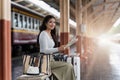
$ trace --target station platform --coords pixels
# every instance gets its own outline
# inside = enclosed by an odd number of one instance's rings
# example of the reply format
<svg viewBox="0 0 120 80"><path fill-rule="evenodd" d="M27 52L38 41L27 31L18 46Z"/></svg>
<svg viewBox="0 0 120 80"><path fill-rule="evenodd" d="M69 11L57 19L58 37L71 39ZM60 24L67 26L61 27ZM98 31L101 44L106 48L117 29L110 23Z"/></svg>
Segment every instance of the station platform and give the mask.
<svg viewBox="0 0 120 80"><path fill-rule="evenodd" d="M86 68L83 68L87 70L81 70L85 72L81 72L81 80L120 80L120 44L112 43L110 44L103 45L105 44L99 45L97 46L94 53L92 53L92 57L91 57L86 65ZM22 59L23 58L20 57L12 59L12 77L13 79L11 80L16 80L16 78L22 74Z"/></svg>
<svg viewBox="0 0 120 80"><path fill-rule="evenodd" d="M108 44L101 44L97 47L96 48L95 53L93 53L93 55L91 59L87 65L87 69L84 75L82 74L83 75L81 80L120 80L120 61L119 63L120 59L120 44L112 43Z"/></svg>

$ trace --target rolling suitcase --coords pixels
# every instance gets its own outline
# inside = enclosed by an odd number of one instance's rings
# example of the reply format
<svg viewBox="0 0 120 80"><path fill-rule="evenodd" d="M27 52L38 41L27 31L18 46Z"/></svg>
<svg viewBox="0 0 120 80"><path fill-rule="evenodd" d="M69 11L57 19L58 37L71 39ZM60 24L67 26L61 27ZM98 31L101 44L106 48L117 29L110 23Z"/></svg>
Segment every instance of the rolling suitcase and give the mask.
<svg viewBox="0 0 120 80"><path fill-rule="evenodd" d="M76 56L71 56L67 57L67 62L72 64L74 68L74 69L76 80L80 80L80 57Z"/></svg>

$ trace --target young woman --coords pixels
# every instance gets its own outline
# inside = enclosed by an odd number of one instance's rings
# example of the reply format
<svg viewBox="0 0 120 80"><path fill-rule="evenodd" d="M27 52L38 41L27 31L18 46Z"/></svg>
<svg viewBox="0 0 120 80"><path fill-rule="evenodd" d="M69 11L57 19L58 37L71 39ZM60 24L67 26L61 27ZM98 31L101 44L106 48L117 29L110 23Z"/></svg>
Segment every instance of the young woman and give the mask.
<svg viewBox="0 0 120 80"><path fill-rule="evenodd" d="M56 46L58 45L57 42L56 35L55 31L56 21L55 17L51 15L49 15L45 17L41 26L40 27L39 41L40 49L40 53L50 54L54 54L56 52L60 52L64 51L64 45L63 45L59 47ZM50 63L52 73L56 76L58 80L75 80L75 76L73 66L70 64L66 62L57 61L51 60Z"/></svg>

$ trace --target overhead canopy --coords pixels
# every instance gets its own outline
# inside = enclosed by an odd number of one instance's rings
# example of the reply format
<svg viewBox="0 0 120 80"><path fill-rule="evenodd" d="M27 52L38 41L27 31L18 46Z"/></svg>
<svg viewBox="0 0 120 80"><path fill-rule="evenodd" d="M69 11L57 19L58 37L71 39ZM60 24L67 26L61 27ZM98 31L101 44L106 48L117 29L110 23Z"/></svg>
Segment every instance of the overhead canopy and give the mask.
<svg viewBox="0 0 120 80"><path fill-rule="evenodd" d="M87 21L86 25L88 29L89 26L89 31L86 31L90 34L88 35L92 35L97 36L104 33L108 31L120 16L120 0L82 0L82 13L84 14L85 11L87 11ZM29 2L29 0L11 0L14 2L18 4L22 5L39 13L42 13L44 15L50 14L50 13L42 9L38 6ZM70 17L73 21L77 20L74 18L76 17L75 13L76 11L75 12L76 7L75 9L76 0L70 0ZM44 1L52 7L53 7L58 11L60 10L59 7L60 9L59 4L59 0L42 0ZM34 1L36 0L32 0Z"/></svg>

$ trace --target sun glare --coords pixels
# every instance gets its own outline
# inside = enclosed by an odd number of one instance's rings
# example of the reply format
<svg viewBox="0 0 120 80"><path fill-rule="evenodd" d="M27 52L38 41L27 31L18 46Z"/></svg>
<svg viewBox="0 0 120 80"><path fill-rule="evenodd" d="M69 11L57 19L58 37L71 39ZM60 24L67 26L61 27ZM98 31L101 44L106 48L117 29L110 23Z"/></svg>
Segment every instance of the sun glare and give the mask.
<svg viewBox="0 0 120 80"><path fill-rule="evenodd" d="M110 40L108 36L107 35L103 35L99 37L98 38L98 43L100 46L104 46L110 44Z"/></svg>

